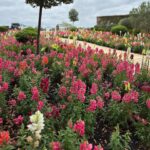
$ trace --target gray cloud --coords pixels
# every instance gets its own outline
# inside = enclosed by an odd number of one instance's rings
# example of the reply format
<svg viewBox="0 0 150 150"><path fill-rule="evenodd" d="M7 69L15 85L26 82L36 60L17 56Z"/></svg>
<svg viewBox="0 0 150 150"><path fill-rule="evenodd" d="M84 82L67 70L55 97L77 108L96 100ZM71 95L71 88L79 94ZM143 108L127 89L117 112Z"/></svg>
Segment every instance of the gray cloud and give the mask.
<svg viewBox="0 0 150 150"><path fill-rule="evenodd" d="M134 7L138 7L144 0L92 0L74 0L74 3L69 5L63 5L49 9L43 11L42 25L45 27L55 27L57 23L58 24L62 23L63 22L70 22L68 18L68 13L71 8L74 8L78 10L79 14L79 21L75 24L78 26L88 27L93 26L96 24L96 17L98 16L113 15L124 14L128 14L130 10ZM32 8L29 4L25 4L25 0L0 0L0 25L9 25L13 22L17 22L29 26L37 26L38 18L38 8Z"/></svg>

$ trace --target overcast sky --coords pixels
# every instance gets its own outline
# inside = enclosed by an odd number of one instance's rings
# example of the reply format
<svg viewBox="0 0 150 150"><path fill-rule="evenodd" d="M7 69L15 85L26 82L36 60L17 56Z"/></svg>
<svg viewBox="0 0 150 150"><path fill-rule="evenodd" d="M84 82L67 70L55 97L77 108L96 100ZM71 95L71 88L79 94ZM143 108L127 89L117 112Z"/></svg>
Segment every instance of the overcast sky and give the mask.
<svg viewBox="0 0 150 150"><path fill-rule="evenodd" d="M74 0L74 3L69 5L63 5L55 7L43 11L42 26L45 27L54 27L58 24L62 23L63 22L70 22L68 18L68 13L71 8L76 8L79 13L79 21L74 24L81 27L90 27L95 25L96 23L96 17L99 16L111 15L128 14L130 10L134 7L138 7L142 2L146 1L150 1L150 0ZM23 24L29 26L37 26L38 16L38 8L32 8L29 4L25 4L25 0L0 0L0 25L9 25L13 22L15 22Z"/></svg>

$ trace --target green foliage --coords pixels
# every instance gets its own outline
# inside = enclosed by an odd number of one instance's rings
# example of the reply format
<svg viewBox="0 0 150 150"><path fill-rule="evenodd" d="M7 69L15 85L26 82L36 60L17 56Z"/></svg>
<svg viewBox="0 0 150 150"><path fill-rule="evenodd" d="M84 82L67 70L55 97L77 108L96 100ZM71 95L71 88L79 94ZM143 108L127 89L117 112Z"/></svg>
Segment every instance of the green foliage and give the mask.
<svg viewBox="0 0 150 150"><path fill-rule="evenodd" d="M128 29L132 29L132 25L130 19L128 18L123 18L125 19L121 19L119 22L119 24L124 26L128 28Z"/></svg>
<svg viewBox="0 0 150 150"><path fill-rule="evenodd" d="M0 26L0 32L7 32L9 28L6 26Z"/></svg>
<svg viewBox="0 0 150 150"><path fill-rule="evenodd" d="M94 30L97 31L104 31L104 28L98 25L96 25L95 27L94 25Z"/></svg>
<svg viewBox="0 0 150 150"><path fill-rule="evenodd" d="M134 35L138 35L140 32L140 30L138 29L133 29L133 33Z"/></svg>
<svg viewBox="0 0 150 150"><path fill-rule="evenodd" d="M125 126L129 125L128 124L128 122L131 118L131 110L130 110L131 108L133 112L134 106L132 104L120 103L117 102L112 100L110 104L109 103L109 108L105 114L105 118L108 119L110 125L116 126L117 124Z"/></svg>
<svg viewBox="0 0 150 150"><path fill-rule="evenodd" d="M51 8L53 6L57 6L63 3L65 4L69 4L73 2L73 0L41 0L43 1L35 0L26 0L26 3L28 3L32 5L34 7L43 5L42 6L45 8Z"/></svg>
<svg viewBox="0 0 150 150"><path fill-rule="evenodd" d="M148 32L149 34L150 30L150 16L149 18L150 14L150 2L144 2L137 8L132 9L132 11L130 13L130 17L133 28L134 28L143 32Z"/></svg>
<svg viewBox="0 0 150 150"><path fill-rule="evenodd" d="M76 31L79 30L75 27L72 27L71 26L70 31L74 32L72 31Z"/></svg>
<svg viewBox="0 0 150 150"><path fill-rule="evenodd" d="M61 130L59 133L59 138L58 138L59 140L59 142L60 140L63 145L63 148L66 150L77 150L79 146L79 139L76 133L72 132L74 131L68 127L67 126L66 130Z"/></svg>
<svg viewBox="0 0 150 150"><path fill-rule="evenodd" d="M22 43L26 43L29 42L34 43L32 42L36 39L37 35L37 30L33 28L29 27L30 28L26 28L21 31L17 33L16 34L15 36L17 41Z"/></svg>
<svg viewBox="0 0 150 150"><path fill-rule="evenodd" d="M95 31L111 31L111 28L117 24L102 24L94 26Z"/></svg>
<svg viewBox="0 0 150 150"><path fill-rule="evenodd" d="M122 25L115 25L117 26L113 26L111 29L111 32L115 34L122 35L128 32L128 31L127 27L126 27Z"/></svg>
<svg viewBox="0 0 150 150"><path fill-rule="evenodd" d="M150 126L146 126L142 124L138 123L136 123L136 134L140 140L142 140L144 145L150 148L150 142L147 141L150 141L150 136L149 132L150 130Z"/></svg>
<svg viewBox="0 0 150 150"><path fill-rule="evenodd" d="M69 17L70 21L74 22L73 23L79 20L78 17L78 13L76 9L71 9L69 12Z"/></svg>
<svg viewBox="0 0 150 150"><path fill-rule="evenodd" d="M129 150L130 148L129 144L131 140L130 137L130 132L128 131L123 135L120 134L120 130L118 124L115 129L117 129L112 133L109 145L111 149L112 150L121 150L128 149Z"/></svg>

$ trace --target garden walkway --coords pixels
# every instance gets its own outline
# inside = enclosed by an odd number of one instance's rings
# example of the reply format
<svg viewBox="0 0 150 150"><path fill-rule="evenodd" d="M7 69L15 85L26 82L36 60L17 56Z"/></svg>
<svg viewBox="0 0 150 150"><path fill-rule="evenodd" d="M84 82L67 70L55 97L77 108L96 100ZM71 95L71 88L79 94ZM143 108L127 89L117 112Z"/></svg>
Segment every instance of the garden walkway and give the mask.
<svg viewBox="0 0 150 150"><path fill-rule="evenodd" d="M76 44L77 46L81 45L84 49L85 48L89 46L94 49L98 48L99 49L103 49L104 51L104 53L108 53L111 49L111 52L113 52L113 49L107 47L101 46L95 44L87 43L89 42L79 41L77 39ZM133 62L134 64L139 63L141 66L142 64L143 59L146 59L146 56L143 56L139 54L132 53L129 55L133 54L134 58L133 57ZM61 41L64 42L70 43L70 44L75 42L75 41L71 39L67 39L61 38ZM121 53L122 55L123 56L125 52L120 50L117 50L117 55L119 56ZM149 60L149 61L150 64L150 60L150 57ZM150 67L149 63L149 65L149 69Z"/></svg>

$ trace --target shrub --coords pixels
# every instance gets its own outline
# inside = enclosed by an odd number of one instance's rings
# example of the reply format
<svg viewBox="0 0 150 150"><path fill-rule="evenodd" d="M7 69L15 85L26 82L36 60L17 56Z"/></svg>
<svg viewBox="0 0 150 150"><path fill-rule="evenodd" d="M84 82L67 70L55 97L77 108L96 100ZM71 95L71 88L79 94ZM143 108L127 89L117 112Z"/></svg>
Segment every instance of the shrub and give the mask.
<svg viewBox="0 0 150 150"><path fill-rule="evenodd" d="M0 32L7 32L9 28L6 26L0 26Z"/></svg>
<svg viewBox="0 0 150 150"><path fill-rule="evenodd" d="M72 31L77 31L77 28L76 27L72 27L71 26L70 31L74 32Z"/></svg>
<svg viewBox="0 0 150 150"><path fill-rule="evenodd" d="M115 34L122 35L128 32L128 31L127 27L126 27L122 25L117 25L111 28L111 32Z"/></svg>
<svg viewBox="0 0 150 150"><path fill-rule="evenodd" d="M140 30L136 29L133 29L133 34L136 35L140 33Z"/></svg>
<svg viewBox="0 0 150 150"><path fill-rule="evenodd" d="M105 31L103 30L105 29L100 26L96 25L94 28L95 31Z"/></svg>
<svg viewBox="0 0 150 150"><path fill-rule="evenodd" d="M37 30L33 28L29 27L30 28L26 28L19 32L15 35L17 41L22 43L26 43L29 42L34 43L32 42L36 39L37 35Z"/></svg>
<svg viewBox="0 0 150 150"><path fill-rule="evenodd" d="M125 19L121 19L119 22L119 26L120 25L127 27L128 29L132 29L132 25L130 19L128 18L123 18Z"/></svg>

